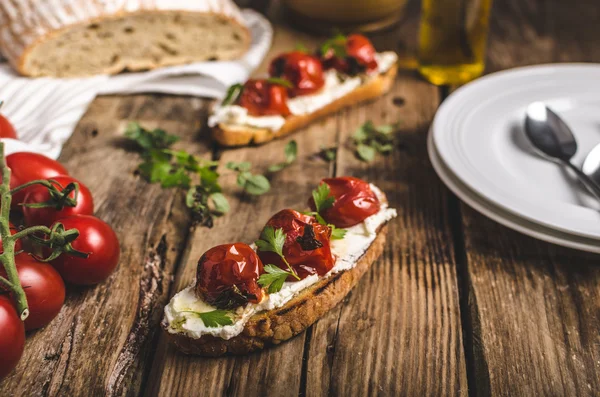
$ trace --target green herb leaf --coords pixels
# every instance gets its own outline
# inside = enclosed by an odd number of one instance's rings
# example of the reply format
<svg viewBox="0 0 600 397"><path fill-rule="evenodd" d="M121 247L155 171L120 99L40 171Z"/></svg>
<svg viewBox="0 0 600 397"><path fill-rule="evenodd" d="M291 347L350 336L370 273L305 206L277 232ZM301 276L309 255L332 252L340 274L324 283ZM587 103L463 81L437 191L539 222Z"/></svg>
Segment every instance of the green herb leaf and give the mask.
<svg viewBox="0 0 600 397"><path fill-rule="evenodd" d="M228 311L222 310L215 310L208 312L184 311L181 313L192 313L200 317L206 327L210 327L211 328L233 324L233 320Z"/></svg>
<svg viewBox="0 0 600 397"><path fill-rule="evenodd" d="M332 229L332 233L331 238L334 239L343 239L348 231L346 229L338 228L337 228L333 225L329 225Z"/></svg>
<svg viewBox="0 0 600 397"><path fill-rule="evenodd" d="M346 36L338 33L333 37L324 42L320 49L321 56L326 56L330 50L333 51L334 55L339 58L345 58L347 54L346 51L346 44L347 40Z"/></svg>
<svg viewBox="0 0 600 397"><path fill-rule="evenodd" d="M234 84L228 88L227 92L223 101L222 100L222 105L225 106L236 102L243 90L244 86L241 84Z"/></svg>
<svg viewBox="0 0 600 397"><path fill-rule="evenodd" d="M254 195L262 195L270 190L270 182L265 176L261 175L255 175L251 174L246 180L243 187L249 194Z"/></svg>
<svg viewBox="0 0 600 397"><path fill-rule="evenodd" d="M283 270L276 266L270 264L263 267L266 272L259 277L258 282L263 288L268 288L268 293L270 294L275 293L280 291L284 283L289 276L293 276L290 272Z"/></svg>
<svg viewBox="0 0 600 397"><path fill-rule="evenodd" d="M266 226L261 233L260 239L255 242L257 246L259 251L268 251L273 252L277 254L281 257L283 257L283 248L286 238L286 234L284 233L282 228L275 229L271 226Z"/></svg>
<svg viewBox="0 0 600 397"><path fill-rule="evenodd" d="M272 165L268 168L268 172L277 172L283 169L291 164L296 160L297 156L297 142L294 140L290 140L286 145L284 149L285 158L286 158L285 162L280 163Z"/></svg>
<svg viewBox="0 0 600 397"><path fill-rule="evenodd" d="M226 168L236 171L249 171L251 168L252 164L249 162L231 162L231 161L226 164Z"/></svg>
<svg viewBox="0 0 600 397"><path fill-rule="evenodd" d="M293 88L293 84L288 80L283 78L277 77L271 77L266 80L269 83L282 86L289 89Z"/></svg>
<svg viewBox="0 0 600 397"><path fill-rule="evenodd" d="M321 147L320 150L321 150L319 154L321 158L323 158L325 161L330 162L335 161L337 154L337 147L325 148L327 147Z"/></svg>
<svg viewBox="0 0 600 397"><path fill-rule="evenodd" d="M312 196L314 200L317 214L325 210L333 206L335 199L331 194L329 186L325 183L321 183L316 189L312 191Z"/></svg>
<svg viewBox="0 0 600 397"><path fill-rule="evenodd" d="M212 201L214 208L214 212L218 214L224 214L230 211L230 207L229 203L227 199L223 194L219 192L214 192L216 193L213 193L209 196Z"/></svg>
<svg viewBox="0 0 600 397"><path fill-rule="evenodd" d="M155 149L163 149L169 147L180 139L177 136L171 135L161 129L147 130L141 127L140 123L132 122L128 124L125 133L126 137L136 142L141 148L146 150Z"/></svg>
<svg viewBox="0 0 600 397"><path fill-rule="evenodd" d="M376 153L376 149L373 147L362 143L357 146L357 154L360 159L366 162L371 162L374 158Z"/></svg>

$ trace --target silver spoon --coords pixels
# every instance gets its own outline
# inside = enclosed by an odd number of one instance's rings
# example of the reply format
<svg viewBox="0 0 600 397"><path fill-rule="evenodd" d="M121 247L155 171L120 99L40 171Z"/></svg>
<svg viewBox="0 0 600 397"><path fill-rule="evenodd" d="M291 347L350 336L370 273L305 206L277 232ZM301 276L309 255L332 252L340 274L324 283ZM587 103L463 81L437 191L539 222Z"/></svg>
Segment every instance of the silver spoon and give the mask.
<svg viewBox="0 0 600 397"><path fill-rule="evenodd" d="M582 171L594 181L595 183L600 185L600 144L598 144L589 152L584 161L582 167Z"/></svg>
<svg viewBox="0 0 600 397"><path fill-rule="evenodd" d="M542 102L534 102L529 105L526 112L525 125L525 131L528 138L536 149L546 158L557 163L565 166L572 170L577 177L596 198L600 201L600 188L595 184L593 180L572 163L571 159L575 154L577 150L577 143L573 134L565 122L555 113Z"/></svg>

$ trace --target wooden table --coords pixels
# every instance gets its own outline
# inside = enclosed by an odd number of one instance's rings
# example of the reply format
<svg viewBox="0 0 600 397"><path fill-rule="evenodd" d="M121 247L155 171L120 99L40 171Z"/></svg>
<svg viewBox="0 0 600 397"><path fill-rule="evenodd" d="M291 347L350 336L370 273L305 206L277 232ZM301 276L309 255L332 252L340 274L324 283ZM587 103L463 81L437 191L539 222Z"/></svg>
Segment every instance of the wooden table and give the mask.
<svg viewBox="0 0 600 397"><path fill-rule="evenodd" d="M437 107L448 93L421 80L411 71L399 76L391 92L373 103L355 107L328 118L293 136L299 146L299 159L290 167L272 177L272 192L258 198L239 194L234 175L223 170L223 184L232 206L231 213L217 221L214 229L192 228L180 194L147 183L133 174L139 159L122 135L127 121L137 120L150 127L159 126L182 137L180 146L223 164L230 160L251 160L257 172L282 159L286 139L259 147L221 150L208 141L205 125L210 100L152 95L101 97L94 102L65 147L60 160L94 192L98 215L114 226L122 245L122 260L117 272L106 282L94 288L70 288L64 309L48 327L29 335L26 351L16 371L0 387L1 396L180 395L293 396L342 395L598 395L600 391L600 257L540 242L500 226L465 206L440 183L428 161L425 136ZM205 250L221 242L253 241L268 216L283 207L302 207L318 179L333 175L356 175L383 187L400 216L391 223L386 251L346 300L304 333L277 347L251 356L207 359L184 356L167 344L158 327L163 307L170 296L194 279L196 261ZM600 8L595 0L581 0L574 3L561 0L497 0L493 9L487 71L548 62L583 61L600 62ZM402 121L397 147L389 157L379 157L372 165L357 161L347 143L352 130L369 118L376 123ZM404 20L394 31L372 36L378 48L410 53L415 47L419 4L411 1ZM273 54L297 41L313 44L318 40L276 24ZM321 147L339 145L337 162L329 164L314 157ZM269 7L263 0L260 5L275 20L279 20L277 4Z"/></svg>

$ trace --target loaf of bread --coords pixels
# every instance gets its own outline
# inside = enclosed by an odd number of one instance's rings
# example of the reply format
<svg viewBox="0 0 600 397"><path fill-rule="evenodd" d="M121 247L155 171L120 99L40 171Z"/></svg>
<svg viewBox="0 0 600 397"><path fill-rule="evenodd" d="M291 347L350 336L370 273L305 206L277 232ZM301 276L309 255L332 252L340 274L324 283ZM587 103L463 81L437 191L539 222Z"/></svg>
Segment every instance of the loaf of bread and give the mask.
<svg viewBox="0 0 600 397"><path fill-rule="evenodd" d="M134 71L152 69L157 67L212 60L230 60L240 57L248 49L250 42L250 33L244 25L238 7L230 0L0 0L0 50L20 74L31 76L73 77L97 74L114 74L125 70Z"/></svg>

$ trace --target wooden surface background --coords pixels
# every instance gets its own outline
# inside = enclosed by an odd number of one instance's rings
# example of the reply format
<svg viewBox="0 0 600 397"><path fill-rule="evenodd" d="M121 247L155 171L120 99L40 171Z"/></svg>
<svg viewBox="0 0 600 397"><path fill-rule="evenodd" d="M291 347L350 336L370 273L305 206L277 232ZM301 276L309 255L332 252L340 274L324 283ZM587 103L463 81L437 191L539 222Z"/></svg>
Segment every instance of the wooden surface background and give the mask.
<svg viewBox="0 0 600 397"><path fill-rule="evenodd" d="M0 385L0 396L81 396L102 395L197 396L444 395L551 395L600 395L600 257L550 245L516 233L489 220L464 205L443 186L430 166L426 150L426 132L439 104L452 88L435 88L408 71L399 76L391 92L376 101L338 113L289 138L259 147L220 151L207 139L206 118L211 101L193 98L151 95L101 97L95 100L64 149L60 160L93 191L98 215L114 226L123 247L120 267L108 281L94 288L70 288L65 308L48 327L29 335L25 354L16 371ZM363 177L383 188L400 215L391 224L385 253L344 302L300 336L273 349L245 357L207 359L184 356L168 345L158 328L163 307L171 295L193 280L197 258L209 247L229 241L253 241L267 217L283 207L301 207L320 178L332 175L353 175ZM258 172L283 159L283 147L290 138L298 142L299 158L292 166L272 177L272 191L258 198L240 194L232 174L223 169L223 186L232 206L231 213L217 221L214 229L191 228L180 194L146 183L133 174L139 159L123 137L124 125L134 119L149 127L159 126L182 137L181 147L224 164L230 160L250 160ZM493 6L487 71L548 62L600 61L600 8L595 0L497 0ZM347 141L353 130L369 118L377 123L403 121L394 153L367 165L356 160ZM372 35L378 49L398 50L408 60L415 47L420 2L410 0L403 22L394 30ZM310 46L319 40L275 22L274 54L301 41ZM314 156L322 146L339 146L337 161L328 164ZM280 8L266 1L246 1L281 22Z"/></svg>

